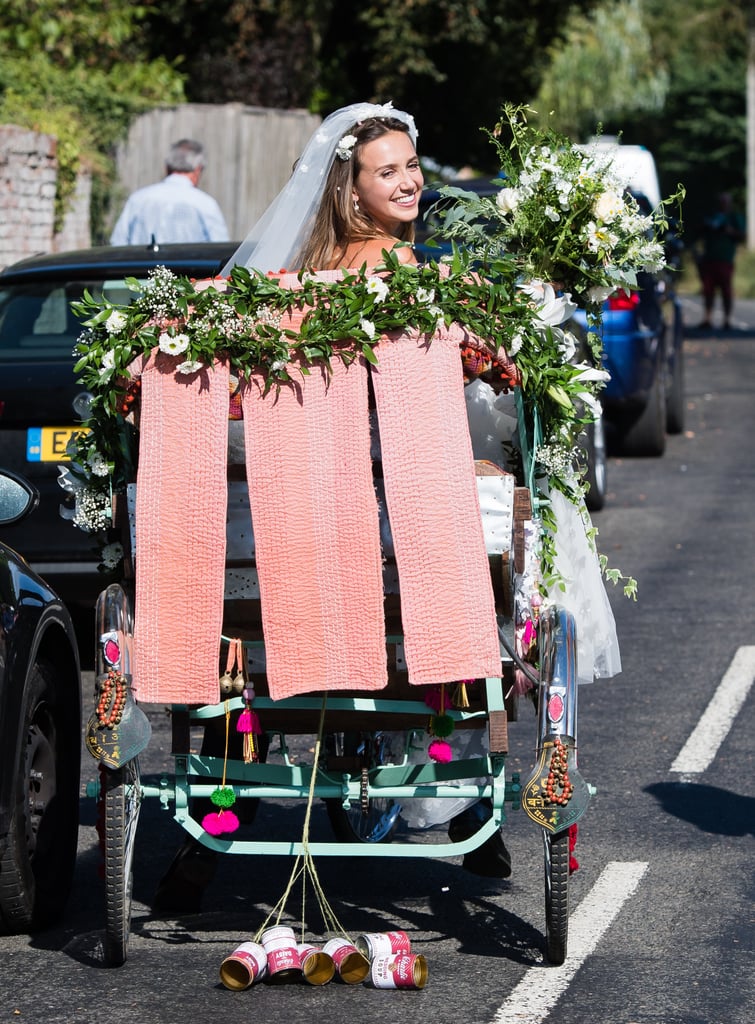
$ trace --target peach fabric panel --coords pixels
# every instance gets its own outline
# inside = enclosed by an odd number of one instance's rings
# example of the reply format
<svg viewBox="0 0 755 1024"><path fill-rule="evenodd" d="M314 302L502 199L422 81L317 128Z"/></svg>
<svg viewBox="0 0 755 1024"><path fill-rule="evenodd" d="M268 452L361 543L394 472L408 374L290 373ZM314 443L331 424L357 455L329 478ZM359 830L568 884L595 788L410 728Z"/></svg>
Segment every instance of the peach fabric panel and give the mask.
<svg viewBox="0 0 755 1024"><path fill-rule="evenodd" d="M406 658L410 683L427 684L501 675L501 661L493 594L481 520L472 449L467 424L459 346L462 331L441 329L431 338L407 332L380 341L377 351L378 365L373 371L387 503L398 568Z"/></svg>
<svg viewBox="0 0 755 1024"><path fill-rule="evenodd" d="M262 380L256 376L242 389L247 471L265 640L268 687L273 700L314 690L379 689L387 684L387 657L384 634L382 572L378 513L371 468L366 364L360 359L348 367L334 358L331 379L315 370L294 386L261 396Z"/></svg>
<svg viewBox="0 0 755 1024"><path fill-rule="evenodd" d="M134 645L134 683L139 701L202 704L218 702L219 649L222 626L226 538L225 524L227 496L226 473L229 379L228 366L221 364L188 377L175 373L176 358L155 352L143 365L142 373L139 468L137 478L136 519L137 546Z"/></svg>

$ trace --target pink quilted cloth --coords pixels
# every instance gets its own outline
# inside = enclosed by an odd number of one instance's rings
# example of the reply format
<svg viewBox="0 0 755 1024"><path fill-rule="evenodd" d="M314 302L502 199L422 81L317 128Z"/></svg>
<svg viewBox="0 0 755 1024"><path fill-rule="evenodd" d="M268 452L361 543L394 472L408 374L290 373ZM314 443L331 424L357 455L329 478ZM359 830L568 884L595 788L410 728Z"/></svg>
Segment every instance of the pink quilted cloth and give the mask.
<svg viewBox="0 0 755 1024"><path fill-rule="evenodd" d="M371 471L366 364L361 359L347 366L334 359L331 378L313 371L300 385L261 397L262 381L256 377L242 389L247 471L265 641L268 688L273 699L313 690L378 689L387 684L387 657L384 637L382 571L378 513Z"/></svg>
<svg viewBox="0 0 755 1024"><path fill-rule="evenodd" d="M247 468L266 647L268 684L273 699L315 690L380 689L387 682L379 524L371 468L366 364L359 359L347 367L334 359L331 378L314 372L291 387L262 394L261 379L253 377L242 389ZM462 329L449 329L429 340L410 332L382 340L373 372L388 507L399 573L406 658L411 683L421 684L500 675L500 661L494 605L479 509L472 451L467 429L459 345L471 339ZM134 366L134 375L142 374L140 465L137 484L136 609L134 679L141 701L199 704L217 702L220 635L222 628L225 551L228 366L186 377L174 373L175 359L156 354ZM281 284L298 288L296 275L285 275ZM341 271L321 276L335 281ZM296 327L296 313L285 326Z"/></svg>
<svg viewBox="0 0 755 1024"><path fill-rule="evenodd" d="M139 701L179 703L218 703L219 650L222 625L226 536L225 525L227 497L226 472L229 389L229 370L222 364L188 377L175 372L176 358L156 353L142 363L140 449L136 506L136 580L133 676ZM138 376L139 364L131 369Z"/></svg>
<svg viewBox="0 0 755 1024"><path fill-rule="evenodd" d="M380 342L377 350L378 366L373 369L387 503L397 562L407 665L410 683L427 684L500 675L501 663L493 594L481 520L471 443L468 435L459 344L466 335L461 329L439 330L432 339L409 332Z"/></svg>

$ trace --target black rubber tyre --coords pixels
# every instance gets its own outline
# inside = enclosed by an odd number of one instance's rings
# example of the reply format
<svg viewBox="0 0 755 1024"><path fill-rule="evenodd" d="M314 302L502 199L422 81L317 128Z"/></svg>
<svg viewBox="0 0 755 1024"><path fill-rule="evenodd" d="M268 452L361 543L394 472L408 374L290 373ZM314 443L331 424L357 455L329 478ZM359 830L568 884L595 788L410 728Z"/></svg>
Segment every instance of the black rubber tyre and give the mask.
<svg viewBox="0 0 755 1024"><path fill-rule="evenodd" d="M134 848L139 812L142 799L138 759L133 759L118 769L103 771L105 824L104 837L106 905L105 958L108 966L120 966L126 961L130 930Z"/></svg>
<svg viewBox="0 0 755 1024"><path fill-rule="evenodd" d="M568 893L569 881L569 834L566 830L553 834L544 831L545 899L546 933L546 957L550 963L557 966L563 964L567 954L569 903Z"/></svg>
<svg viewBox="0 0 755 1024"><path fill-rule="evenodd" d="M607 489L607 461L605 430L602 416L597 420L586 425L580 439L580 461L584 462L585 470L584 481L588 488L585 498L586 506L590 512L602 510L605 504Z"/></svg>
<svg viewBox="0 0 755 1024"><path fill-rule="evenodd" d="M676 346L673 369L667 393L666 429L669 434L676 435L683 432L685 423L685 400L683 339L680 337Z"/></svg>
<svg viewBox="0 0 755 1024"><path fill-rule="evenodd" d="M24 691L18 725L22 742L13 780L13 803L10 809L10 824L0 863L0 933L18 933L33 931L47 926L59 918L70 894L77 851L80 748L79 702L63 692L51 664L40 662L31 669Z"/></svg>
<svg viewBox="0 0 755 1024"><path fill-rule="evenodd" d="M664 364L659 360L647 403L641 414L625 433L622 439L621 447L624 454L635 456L662 456L666 446L666 389Z"/></svg>

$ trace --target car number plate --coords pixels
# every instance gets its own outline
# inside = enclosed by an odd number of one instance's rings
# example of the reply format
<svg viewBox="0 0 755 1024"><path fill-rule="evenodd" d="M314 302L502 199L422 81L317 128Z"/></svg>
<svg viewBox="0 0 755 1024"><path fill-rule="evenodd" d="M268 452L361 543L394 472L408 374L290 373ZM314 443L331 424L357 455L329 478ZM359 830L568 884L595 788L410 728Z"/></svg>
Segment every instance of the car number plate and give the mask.
<svg viewBox="0 0 755 1024"><path fill-rule="evenodd" d="M65 462L70 460L67 450L68 444L75 435L86 432L86 428L76 427L32 427L27 429L27 462Z"/></svg>

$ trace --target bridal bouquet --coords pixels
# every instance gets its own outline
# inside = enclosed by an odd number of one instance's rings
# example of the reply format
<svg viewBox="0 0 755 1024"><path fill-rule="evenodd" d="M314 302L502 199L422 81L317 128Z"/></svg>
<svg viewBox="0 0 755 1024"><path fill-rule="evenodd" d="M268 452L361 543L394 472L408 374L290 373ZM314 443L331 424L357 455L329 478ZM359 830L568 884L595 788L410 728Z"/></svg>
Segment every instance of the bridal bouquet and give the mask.
<svg viewBox="0 0 755 1024"><path fill-rule="evenodd" d="M494 271L511 273L512 265L524 281L547 280L595 317L604 301L614 290L635 287L638 271L658 272L667 264L660 236L668 225L664 207L682 197L675 195L650 216L643 213L609 154L589 150L552 131L532 126L527 119L528 108L505 106L503 117L491 134L501 169L499 193L489 198L447 186L440 192L455 199L453 206L439 213L444 219L444 234L473 249L484 266Z"/></svg>

